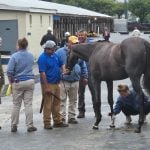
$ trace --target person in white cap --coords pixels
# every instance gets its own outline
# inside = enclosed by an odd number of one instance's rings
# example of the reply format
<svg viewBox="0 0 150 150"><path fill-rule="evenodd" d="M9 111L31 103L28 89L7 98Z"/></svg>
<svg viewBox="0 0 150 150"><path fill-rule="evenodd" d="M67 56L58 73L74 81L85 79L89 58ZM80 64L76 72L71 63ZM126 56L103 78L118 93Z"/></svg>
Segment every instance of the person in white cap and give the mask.
<svg viewBox="0 0 150 150"><path fill-rule="evenodd" d="M137 27L134 27L134 29L132 33L130 34L134 37L139 37L141 34L140 29L139 31Z"/></svg>
<svg viewBox="0 0 150 150"><path fill-rule="evenodd" d="M68 41L68 39L70 36L70 32L65 32L64 36L66 37L61 41L60 48L65 46Z"/></svg>
<svg viewBox="0 0 150 150"><path fill-rule="evenodd" d="M47 42L45 41L51 40L55 42L57 45L57 39L56 38L52 33L52 28L50 27L48 27L47 32L42 38L40 44L42 46Z"/></svg>

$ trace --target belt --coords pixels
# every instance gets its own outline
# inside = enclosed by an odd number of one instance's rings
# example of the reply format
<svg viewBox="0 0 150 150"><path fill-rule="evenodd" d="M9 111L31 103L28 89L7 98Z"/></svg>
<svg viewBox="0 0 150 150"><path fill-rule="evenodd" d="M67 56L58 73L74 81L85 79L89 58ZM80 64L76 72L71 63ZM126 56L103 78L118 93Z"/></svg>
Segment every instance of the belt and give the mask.
<svg viewBox="0 0 150 150"><path fill-rule="evenodd" d="M61 80L64 82L68 82L71 83L78 82L78 80L69 81L65 80Z"/></svg>

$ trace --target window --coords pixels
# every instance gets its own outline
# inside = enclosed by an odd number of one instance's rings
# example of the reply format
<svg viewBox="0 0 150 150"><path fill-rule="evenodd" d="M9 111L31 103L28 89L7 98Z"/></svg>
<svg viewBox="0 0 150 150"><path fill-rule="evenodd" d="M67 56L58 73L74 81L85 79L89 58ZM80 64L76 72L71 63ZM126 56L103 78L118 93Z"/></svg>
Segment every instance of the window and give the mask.
<svg viewBox="0 0 150 150"><path fill-rule="evenodd" d="M51 24L51 16L49 16L49 27Z"/></svg>
<svg viewBox="0 0 150 150"><path fill-rule="evenodd" d="M40 16L40 23L42 27L42 25L43 19L41 14Z"/></svg>
<svg viewBox="0 0 150 150"><path fill-rule="evenodd" d="M29 18L30 28L32 25L32 15L30 13Z"/></svg>

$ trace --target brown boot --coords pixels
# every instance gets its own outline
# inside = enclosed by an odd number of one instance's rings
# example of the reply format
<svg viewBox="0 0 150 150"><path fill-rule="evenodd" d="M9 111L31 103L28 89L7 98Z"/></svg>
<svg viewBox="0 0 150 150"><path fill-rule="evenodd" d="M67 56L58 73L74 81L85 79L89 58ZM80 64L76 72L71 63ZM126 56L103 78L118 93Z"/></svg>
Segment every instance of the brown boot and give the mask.
<svg viewBox="0 0 150 150"><path fill-rule="evenodd" d="M78 118L85 118L85 112L82 112L80 111L77 117Z"/></svg>
<svg viewBox="0 0 150 150"><path fill-rule="evenodd" d="M55 124L55 122L53 126L54 128L58 128L61 127L59 128L64 127L68 127L70 125L63 123Z"/></svg>

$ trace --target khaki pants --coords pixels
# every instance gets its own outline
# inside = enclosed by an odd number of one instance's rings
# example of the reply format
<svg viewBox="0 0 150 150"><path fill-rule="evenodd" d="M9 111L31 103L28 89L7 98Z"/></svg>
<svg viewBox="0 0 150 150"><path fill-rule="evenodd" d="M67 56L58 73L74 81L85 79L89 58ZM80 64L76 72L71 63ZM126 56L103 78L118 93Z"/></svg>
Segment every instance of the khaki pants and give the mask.
<svg viewBox="0 0 150 150"><path fill-rule="evenodd" d="M60 100L57 99L49 94L45 94L44 97L43 115L43 119L44 125L51 125L51 114L53 119L53 120L55 124L63 123L62 122L62 121L60 113ZM59 84L48 84L49 88L50 88L52 93L56 95L58 97L60 97L60 89ZM44 93L44 86L42 85L41 84L42 88L42 93Z"/></svg>
<svg viewBox="0 0 150 150"><path fill-rule="evenodd" d="M13 83L12 86L13 103L13 107L11 119L11 125L17 125L19 122L19 115L22 102L23 100L25 109L26 121L27 127L29 127L33 126L33 111L32 107L33 93L35 83L33 79L29 79L31 80L23 81L22 81L18 83Z"/></svg>
<svg viewBox="0 0 150 150"><path fill-rule="evenodd" d="M67 97L69 98L68 101L68 119L75 118L76 114L75 112L76 110L77 100L77 96L79 84L78 80L77 82L72 82L74 83L63 81L65 82L61 82L60 85L60 93L62 101L61 104L61 114L64 119L66 119L67 101Z"/></svg>

